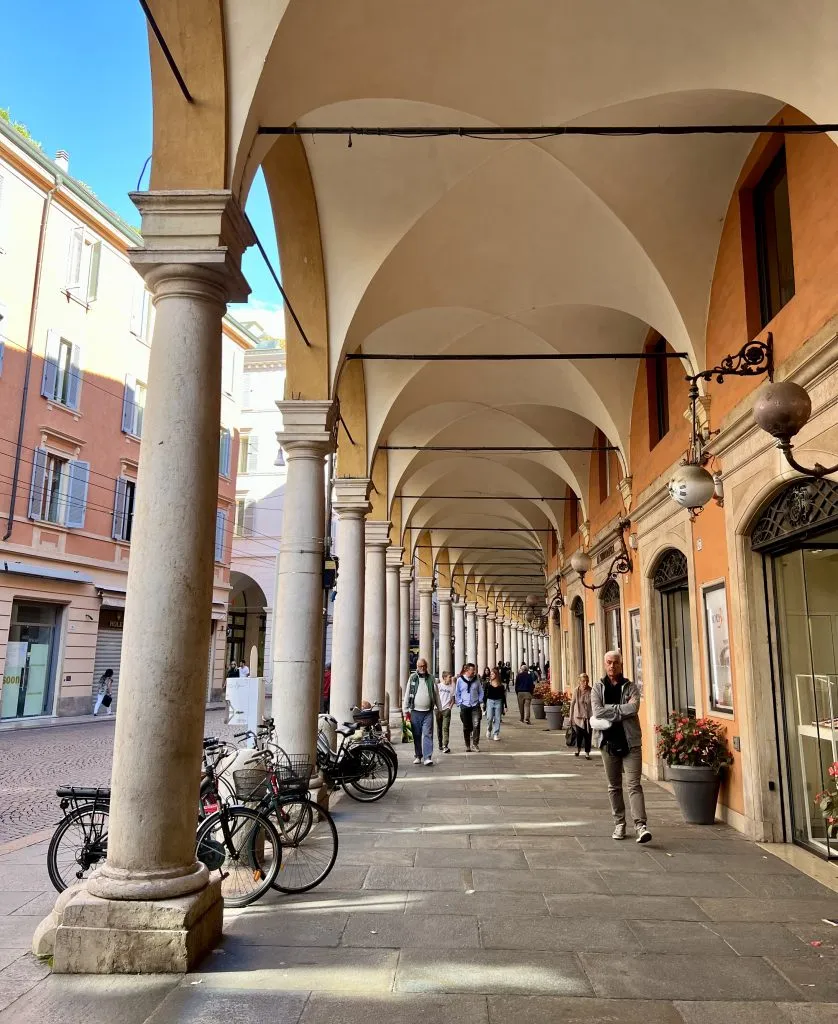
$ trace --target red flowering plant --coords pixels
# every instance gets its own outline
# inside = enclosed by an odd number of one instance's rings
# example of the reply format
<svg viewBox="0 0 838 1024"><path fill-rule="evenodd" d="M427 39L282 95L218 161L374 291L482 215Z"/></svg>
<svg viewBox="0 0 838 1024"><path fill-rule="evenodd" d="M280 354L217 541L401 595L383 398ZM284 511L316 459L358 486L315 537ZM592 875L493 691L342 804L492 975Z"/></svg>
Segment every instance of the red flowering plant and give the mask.
<svg viewBox="0 0 838 1024"><path fill-rule="evenodd" d="M733 757L728 751L724 728L720 723L707 718L699 718L672 711L665 726L656 726L658 753L668 765L674 765L712 768L716 773L733 764Z"/></svg>
<svg viewBox="0 0 838 1024"><path fill-rule="evenodd" d="M838 839L838 760L827 769L831 780L831 788L820 793L815 797L815 801L826 823L827 836L831 839Z"/></svg>
<svg viewBox="0 0 838 1024"><path fill-rule="evenodd" d="M548 687L543 699L546 706L561 706L563 715L567 715L570 710L572 695L566 692L554 692Z"/></svg>
<svg viewBox="0 0 838 1024"><path fill-rule="evenodd" d="M533 692L533 699L537 700L541 700L547 703L552 692L548 683L539 683L535 685Z"/></svg>

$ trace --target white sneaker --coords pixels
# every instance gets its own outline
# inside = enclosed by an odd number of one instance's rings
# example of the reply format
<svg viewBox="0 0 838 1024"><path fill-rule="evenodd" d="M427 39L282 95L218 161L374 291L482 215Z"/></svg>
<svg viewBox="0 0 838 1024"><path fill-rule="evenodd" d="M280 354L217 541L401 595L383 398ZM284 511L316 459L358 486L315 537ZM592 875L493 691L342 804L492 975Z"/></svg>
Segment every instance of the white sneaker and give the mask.
<svg viewBox="0 0 838 1024"><path fill-rule="evenodd" d="M639 844L644 844L650 842L652 839L652 835L646 825L642 824L636 828L636 842Z"/></svg>
<svg viewBox="0 0 838 1024"><path fill-rule="evenodd" d="M450 747L446 746L443 750L442 752L448 754L451 752L450 749Z"/></svg>
<svg viewBox="0 0 838 1024"><path fill-rule="evenodd" d="M433 760L431 758L427 758L423 761L425 766L430 766L434 764Z"/></svg>
<svg viewBox="0 0 838 1024"><path fill-rule="evenodd" d="M499 741L499 737L500 738L498 733L497 733L493 736L493 740L495 741Z"/></svg>
<svg viewBox="0 0 838 1024"><path fill-rule="evenodd" d="M625 823L616 825L612 834L612 839L617 840L624 840L626 837L626 827Z"/></svg>
<svg viewBox="0 0 838 1024"><path fill-rule="evenodd" d="M417 765L422 763L422 758L417 756L413 758L413 764Z"/></svg>

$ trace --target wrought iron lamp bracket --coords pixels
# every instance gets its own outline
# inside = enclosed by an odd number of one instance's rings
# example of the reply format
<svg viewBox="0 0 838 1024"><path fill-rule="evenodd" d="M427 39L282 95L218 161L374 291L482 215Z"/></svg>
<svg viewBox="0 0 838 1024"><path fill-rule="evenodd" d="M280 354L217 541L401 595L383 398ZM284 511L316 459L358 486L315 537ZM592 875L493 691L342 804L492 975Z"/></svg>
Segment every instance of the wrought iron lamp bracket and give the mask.
<svg viewBox="0 0 838 1024"><path fill-rule="evenodd" d="M786 460L791 467L805 476L819 479L833 474L838 473L838 464L830 467L825 467L821 464L816 462L814 467L808 468L797 462L793 454L793 446L790 440L779 440L776 447L782 452Z"/></svg>
<svg viewBox="0 0 838 1024"><path fill-rule="evenodd" d="M618 576L631 573L633 566L631 556L625 541L625 532L632 526L629 518L621 518L619 522L619 537L621 549L614 557L602 582L595 584L587 583L581 574L580 581L585 588L595 592L601 589Z"/></svg>

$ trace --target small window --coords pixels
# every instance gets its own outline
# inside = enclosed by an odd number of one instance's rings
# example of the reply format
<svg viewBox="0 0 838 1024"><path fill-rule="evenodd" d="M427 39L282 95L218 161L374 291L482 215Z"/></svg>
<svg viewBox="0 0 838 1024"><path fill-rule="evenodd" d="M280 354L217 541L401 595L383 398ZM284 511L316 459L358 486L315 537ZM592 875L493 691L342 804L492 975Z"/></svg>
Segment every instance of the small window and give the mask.
<svg viewBox="0 0 838 1024"><path fill-rule="evenodd" d="M90 470L89 463L78 460L68 460L39 447L34 453L32 478L29 505L29 517L37 521L48 522L75 528L84 527Z"/></svg>
<svg viewBox="0 0 838 1024"><path fill-rule="evenodd" d="M646 360L647 378L647 392L649 411L649 441L650 449L655 447L668 432L670 427L669 416L668 365L666 354L667 344L664 338L659 338L646 349L654 356Z"/></svg>
<svg viewBox="0 0 838 1024"><path fill-rule="evenodd" d="M122 432L141 438L143 428L144 410L146 402L146 385L131 375L126 375L123 398L122 419Z"/></svg>
<svg viewBox="0 0 838 1024"><path fill-rule="evenodd" d="M241 474L253 473L257 471L258 463L258 437L251 434L241 434L239 441L239 449L238 472Z"/></svg>
<svg viewBox="0 0 838 1024"><path fill-rule="evenodd" d="M81 382L80 357L80 348L51 330L48 334L42 379L42 395L48 399L74 410L79 408Z"/></svg>
<svg viewBox="0 0 838 1024"><path fill-rule="evenodd" d="M121 541L130 542L132 533L136 486L136 482L123 477L117 478L114 505L112 536L116 539Z"/></svg>
<svg viewBox="0 0 838 1024"><path fill-rule="evenodd" d="M88 304L97 299L100 261L101 257L101 242L88 235L83 227L77 226L71 230L66 272L66 291Z"/></svg>
<svg viewBox="0 0 838 1024"><path fill-rule="evenodd" d="M222 427L220 433L219 464L219 474L225 477L230 477L232 438L231 433L229 429Z"/></svg>
<svg viewBox="0 0 838 1024"><path fill-rule="evenodd" d="M215 544L214 559L217 562L222 562L224 557L225 540L227 517L226 511L218 509L216 520Z"/></svg>
<svg viewBox="0 0 838 1024"><path fill-rule="evenodd" d="M239 455L238 470L239 474L248 472L248 455L250 443L250 436L246 434L242 434L239 440Z"/></svg>
<svg viewBox="0 0 838 1024"><path fill-rule="evenodd" d="M753 205L760 307L761 326L765 327L795 294L794 266L786 157L784 146L774 158L753 191Z"/></svg>
<svg viewBox="0 0 838 1024"><path fill-rule="evenodd" d="M241 498L236 501L234 533L236 537L251 537L253 534L253 524L254 502L245 498Z"/></svg>

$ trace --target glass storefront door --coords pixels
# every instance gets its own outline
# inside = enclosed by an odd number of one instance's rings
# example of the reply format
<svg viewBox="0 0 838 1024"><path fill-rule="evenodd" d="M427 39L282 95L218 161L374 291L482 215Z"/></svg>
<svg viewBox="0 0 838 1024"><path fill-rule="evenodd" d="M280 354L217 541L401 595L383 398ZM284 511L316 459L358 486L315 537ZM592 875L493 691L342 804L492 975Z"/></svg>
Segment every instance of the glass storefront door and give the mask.
<svg viewBox="0 0 838 1024"><path fill-rule="evenodd" d="M667 706L667 712L678 711L694 714L696 709L693 672L689 593L685 587L661 593L661 603Z"/></svg>
<svg viewBox="0 0 838 1024"><path fill-rule="evenodd" d="M832 857L838 857L838 843L827 836L826 827L815 801L816 795L829 786L828 768L838 757L838 534L832 533L772 558L778 649L778 676L782 708L792 833L795 841Z"/></svg>
<svg viewBox="0 0 838 1024"><path fill-rule="evenodd" d="M25 603L15 601L13 605L3 676L3 687L0 699L0 718L32 717L50 713L53 699L55 651L59 610L57 606Z"/></svg>

